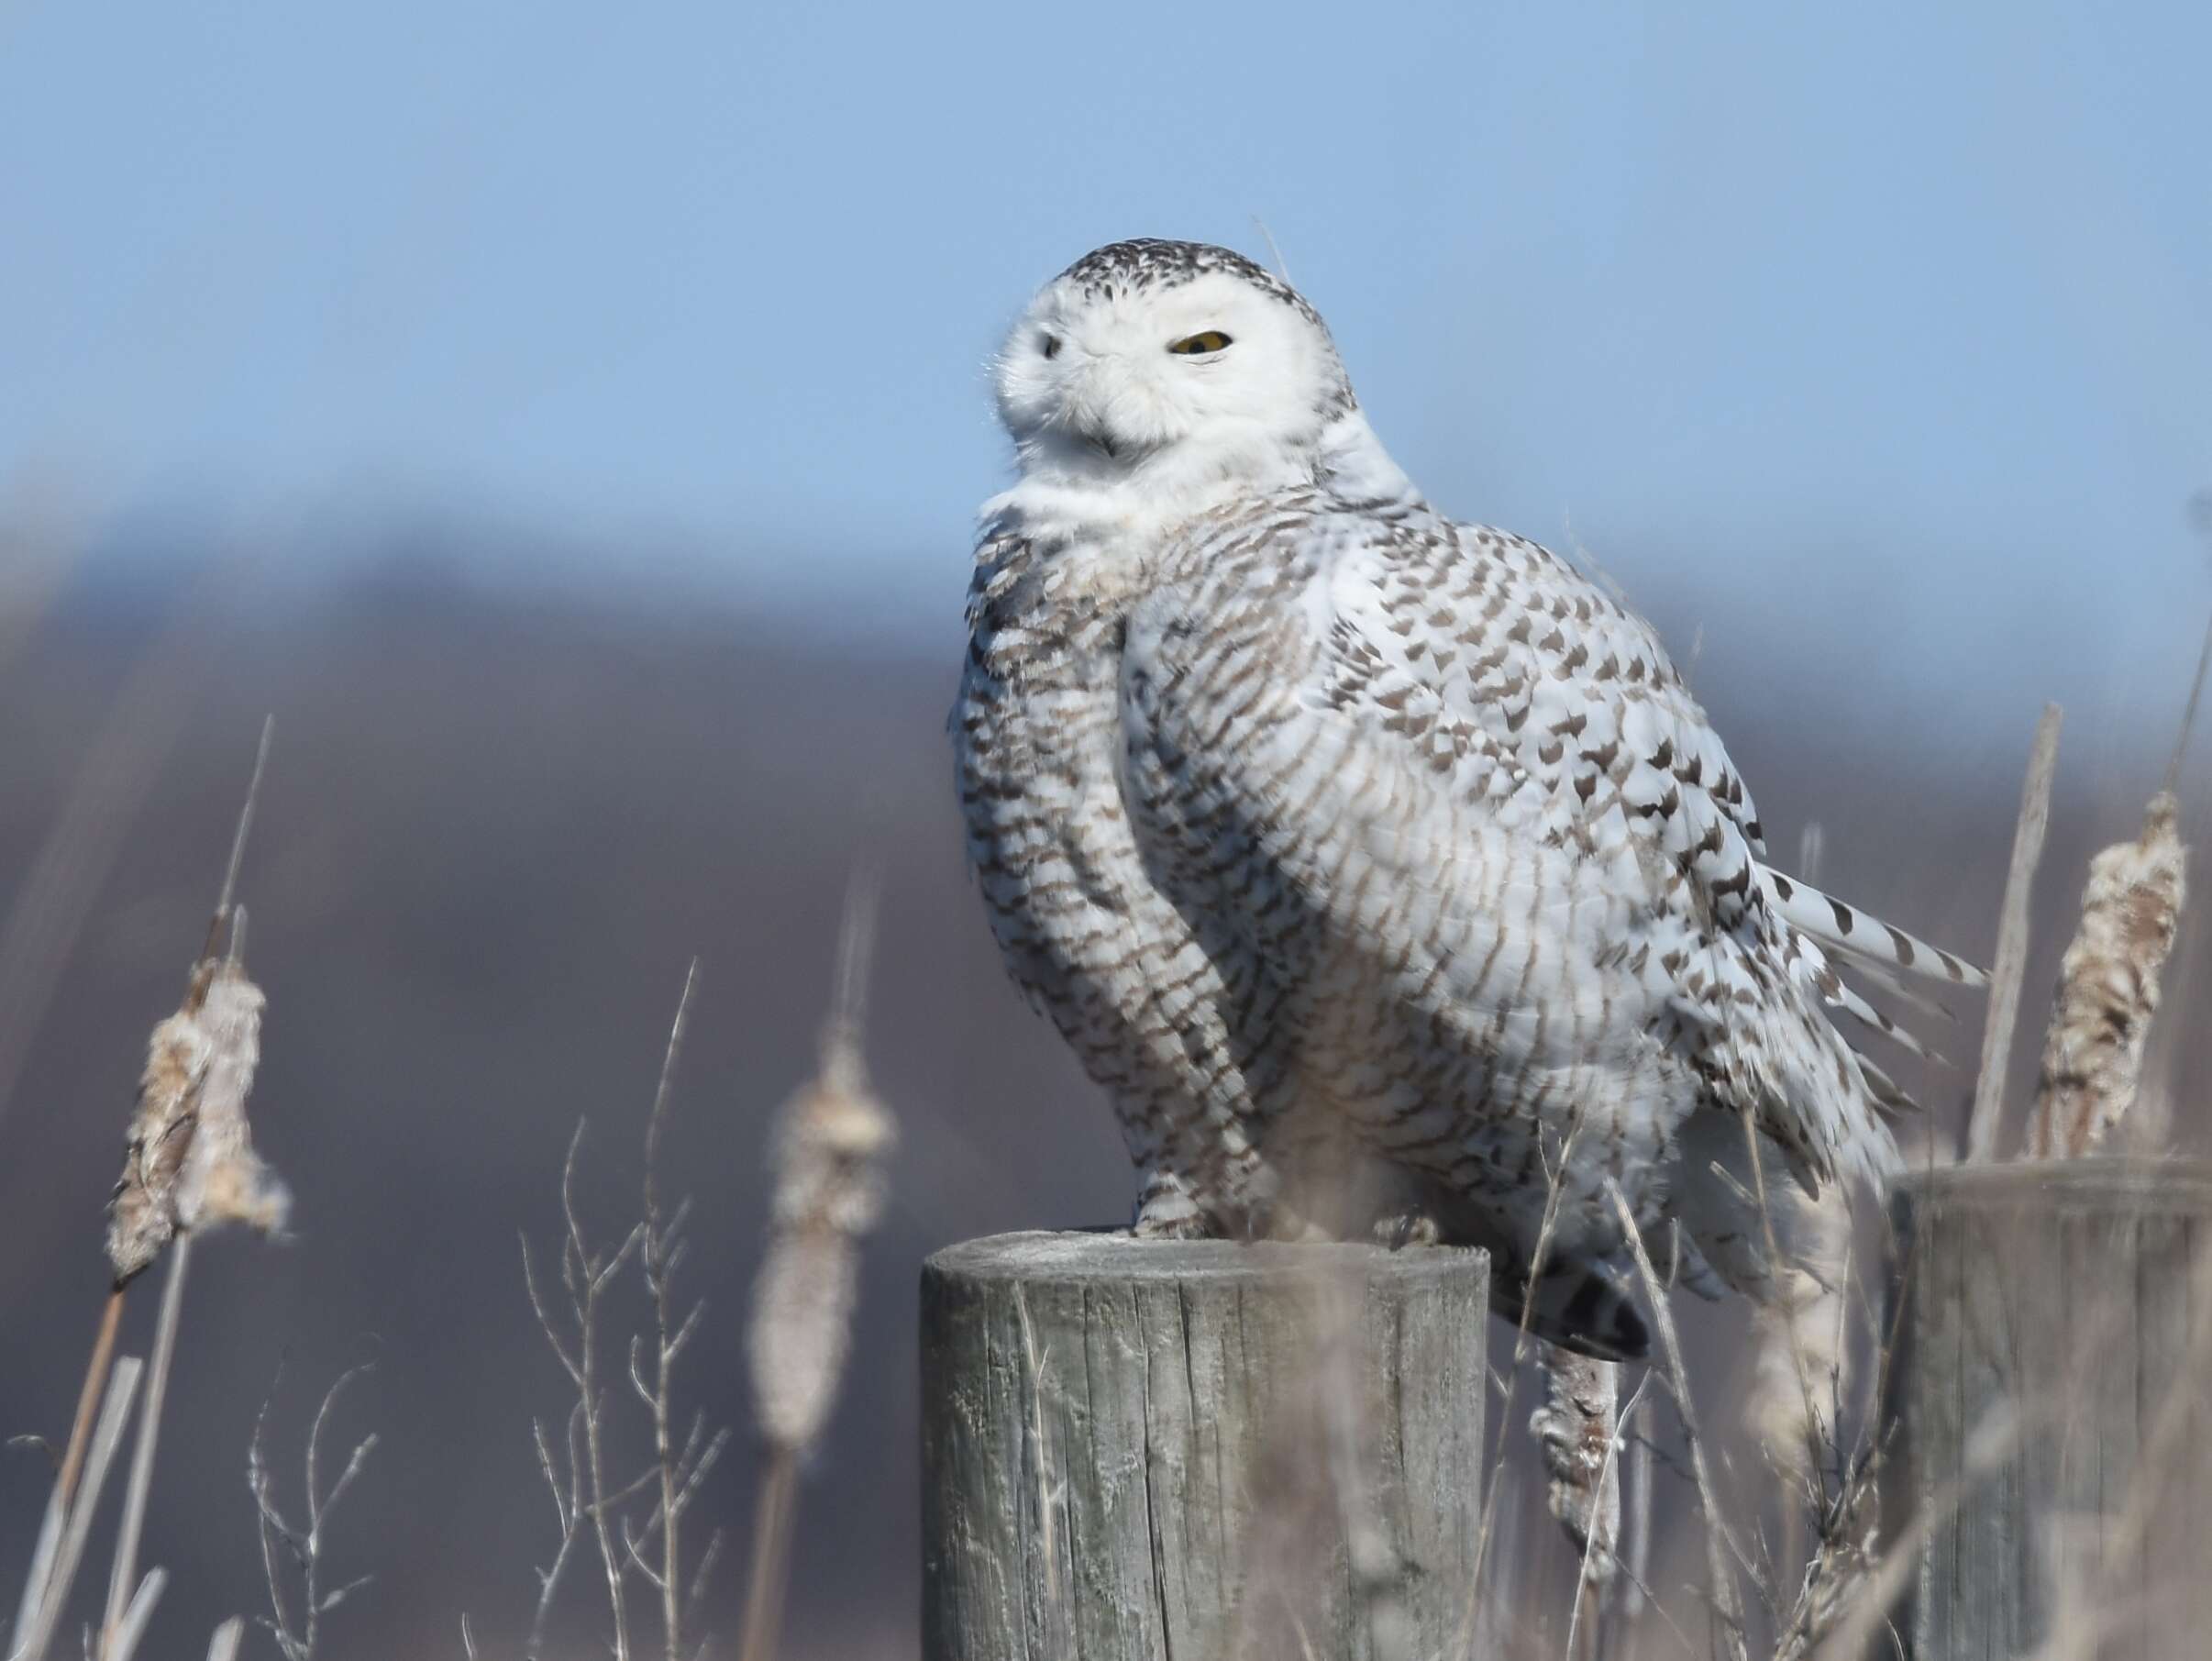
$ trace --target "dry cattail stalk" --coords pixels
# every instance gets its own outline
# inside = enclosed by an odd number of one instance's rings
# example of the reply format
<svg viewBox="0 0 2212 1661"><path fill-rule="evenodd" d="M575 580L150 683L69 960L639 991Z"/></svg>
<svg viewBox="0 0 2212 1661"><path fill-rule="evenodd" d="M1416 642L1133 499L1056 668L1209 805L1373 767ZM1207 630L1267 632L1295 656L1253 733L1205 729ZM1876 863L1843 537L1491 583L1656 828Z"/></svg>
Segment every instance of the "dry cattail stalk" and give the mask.
<svg viewBox="0 0 2212 1661"><path fill-rule="evenodd" d="M243 973L246 913L235 903L237 885L273 736L273 717L266 718L205 947L190 975L180 1011L153 1028L127 1144L124 1172L110 1201L107 1252L117 1289L126 1285L153 1261L180 1229L238 1221L270 1234L281 1231L289 1213L289 1194L252 1149L245 1106L260 1058L259 1038L265 997ZM219 961L215 953L227 929L228 951Z"/></svg>
<svg viewBox="0 0 2212 1661"><path fill-rule="evenodd" d="M870 1085L860 1045L874 911L873 882L860 878L849 891L839 947L836 1000L824 1032L820 1069L781 1109L773 1154L775 1179L768 1249L756 1287L749 1345L758 1424L771 1451L758 1496L742 1655L746 1661L765 1661L775 1653L799 1461L815 1442L831 1411L847 1350L857 1287L858 1241L879 1218L884 1198L881 1163L895 1141L895 1124Z"/></svg>
<svg viewBox="0 0 2212 1661"><path fill-rule="evenodd" d="M259 1035L265 997L242 970L246 913L240 906L232 913L230 951L221 962L205 961L196 969L182 1008L156 1026L124 1174L110 1212L109 1257L120 1287L172 1241L145 1404L126 1493L126 1506L109 1590L103 1655L116 1661L138 1599L137 1559L193 1236L206 1228L236 1221L271 1234L281 1230L289 1213L290 1193L253 1150L245 1106L259 1060Z"/></svg>
<svg viewBox="0 0 2212 1661"><path fill-rule="evenodd" d="M87 1438L82 1484L68 1510L65 1526L43 1561L34 1561L11 1635L10 1661L43 1661L67 1600L110 1467L123 1439L142 1366L137 1357L124 1356L115 1362L94 1426Z"/></svg>
<svg viewBox="0 0 2212 1661"><path fill-rule="evenodd" d="M2064 956L2045 1046L2029 1145L2031 1157L2078 1157L2096 1148L2125 1116L2138 1092L2144 1046L2161 995L2161 974L2174 940L2185 895L2185 848L2178 836L2178 803L2170 790L2152 796L2140 837L2106 847L2092 859L2078 931Z"/></svg>
<svg viewBox="0 0 2212 1661"><path fill-rule="evenodd" d="M2039 721L2026 775L2002 909L1996 957L1991 969L1989 1002L1979 1069L1966 1131L1965 1156L1970 1162L1985 1163L1996 1157L2007 1071L2026 969L2031 891L2047 831L2062 720L2061 706L2048 703Z"/></svg>
<svg viewBox="0 0 2212 1661"><path fill-rule="evenodd" d="M1532 1416L1529 1428L1538 1444L1547 1479L1547 1503L1553 1516L1561 1523L1586 1567L1584 1578L1589 1588L1603 1589L1614 1578L1620 1518L1620 1482L1614 1461L1619 1382L1619 1367L1547 1345L1541 1360L1545 1384L1545 1401Z"/></svg>
<svg viewBox="0 0 2212 1661"><path fill-rule="evenodd" d="M117 1274L106 1300L81 1390L79 1404L50 1509L50 1518L57 1523L71 1508L92 1428L92 1413L103 1393L117 1333L128 1275ZM187 1004L200 983L200 971L211 962L223 929L230 921L238 880L273 734L273 717L265 718L255 761L202 958L188 986ZM163 1227L160 1218L151 1213L128 1219L128 1257L136 1259L146 1240L140 1236ZM13 1063L0 1057L0 1106L4 1106ZM116 1255L111 1201L110 1260ZM0 937L0 965L8 958L5 937ZM130 1272L138 1272L150 1258L150 1251ZM171 1168L166 1179L173 1183L176 1171ZM0 971L0 987L5 987L6 975ZM180 1160L182 1149L171 1150Z"/></svg>
<svg viewBox="0 0 2212 1661"><path fill-rule="evenodd" d="M182 1230L236 1219L280 1227L287 1203L281 1186L252 1153L243 1109L258 1060L261 995L242 972L245 913L233 905L238 879L273 733L273 720L266 720L202 958L191 975L182 1009L155 1029L123 1179L111 1201L108 1248L113 1277L69 1442L48 1511L48 1535L79 1532L78 1517L97 1497L76 1491L92 1435L92 1407L105 1390L126 1287ZM110 1656L135 1640L160 1590L153 1578L137 1581L136 1558L169 1367L173 1352L187 1253L181 1240L164 1294L154 1360L134 1454L101 1644ZM53 1564L50 1584L36 1573L25 1596L55 1611L66 1599L75 1562ZM218 963L214 951L227 925L231 933L229 956ZM204 1141L196 1135L203 1117L211 1126Z"/></svg>
<svg viewBox="0 0 2212 1661"><path fill-rule="evenodd" d="M893 1123L870 1084L859 1045L858 1024L848 997L824 1030L820 1072L782 1108L774 1153L776 1177L769 1246L755 1292L750 1354L758 1422L764 1437L777 1447L802 1454L814 1443L831 1408L846 1353L857 1290L857 1242L876 1222L884 1198L880 1164L896 1137ZM848 940L868 925L862 918L847 925Z"/></svg>

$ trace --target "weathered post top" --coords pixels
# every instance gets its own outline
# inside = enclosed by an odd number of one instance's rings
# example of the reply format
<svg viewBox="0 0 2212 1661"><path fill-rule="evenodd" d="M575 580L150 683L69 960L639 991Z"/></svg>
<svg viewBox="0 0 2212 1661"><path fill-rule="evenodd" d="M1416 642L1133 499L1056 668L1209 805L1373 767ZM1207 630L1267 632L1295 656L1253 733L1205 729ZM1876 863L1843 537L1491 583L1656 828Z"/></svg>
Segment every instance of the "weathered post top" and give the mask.
<svg viewBox="0 0 2212 1661"><path fill-rule="evenodd" d="M1297 1655L1358 1658L1456 1653L1472 1611L1472 1569L1480 1521L1488 1285L1487 1258L1474 1251L1358 1246L1140 1242L1120 1234L1023 1234L964 1243L932 1257L923 1277L924 1656L933 1661L1084 1655L1102 1660Z"/></svg>
<svg viewBox="0 0 2212 1661"><path fill-rule="evenodd" d="M1917 1661L2013 1657L2032 1652L2060 1626L2092 1634L2073 1655L2161 1657L2201 1654L2212 1588L2204 1529L2212 1517L2212 1164L2100 1157L1952 1168L1913 1175L1897 1188L1890 1299L1897 1346L1888 1379L1897 1475L1884 1484L1892 1539L1916 1541L1918 1564L1905 1629Z"/></svg>

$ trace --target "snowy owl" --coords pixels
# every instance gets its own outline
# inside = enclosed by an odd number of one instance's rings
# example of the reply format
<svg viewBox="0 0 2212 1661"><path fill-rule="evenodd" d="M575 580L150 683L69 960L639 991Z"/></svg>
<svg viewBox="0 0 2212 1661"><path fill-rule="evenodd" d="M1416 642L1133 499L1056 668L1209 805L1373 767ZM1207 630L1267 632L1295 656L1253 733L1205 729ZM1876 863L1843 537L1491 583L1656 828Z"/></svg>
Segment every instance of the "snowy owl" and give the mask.
<svg viewBox="0 0 2212 1661"><path fill-rule="evenodd" d="M1111 1097L1139 1176L1139 1235L1434 1237L1488 1247L1500 1306L1545 1338L1615 1359L1645 1351L1611 1178L1662 1263L1679 1241L1682 1280L1703 1292L1764 1289L1764 1223L1746 1201L1760 1177L1803 1185L1881 1177L1897 1158L1885 1119L1910 1104L1830 1021L1842 1013L1911 1042L1839 975L1843 964L1910 996L1910 980L1978 983L1966 964L1769 868L1752 797L1650 626L1561 559L1520 537L1445 518L1421 495L1371 431L1322 319L1287 282L1226 249L1136 239L1100 248L1045 286L1013 328L996 364L997 407L1018 457L1019 481L982 507L965 670L951 723L970 861L1008 967Z"/></svg>

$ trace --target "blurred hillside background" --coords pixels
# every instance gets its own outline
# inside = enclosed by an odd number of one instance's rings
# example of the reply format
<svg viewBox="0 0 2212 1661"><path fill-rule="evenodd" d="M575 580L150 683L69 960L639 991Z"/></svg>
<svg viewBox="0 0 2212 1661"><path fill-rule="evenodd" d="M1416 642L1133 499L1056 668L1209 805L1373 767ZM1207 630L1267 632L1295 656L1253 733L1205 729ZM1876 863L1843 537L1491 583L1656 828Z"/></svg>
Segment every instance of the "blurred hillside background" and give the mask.
<svg viewBox="0 0 2212 1661"><path fill-rule="evenodd" d="M868 1245L857 1358L802 1505L790 1654L911 1655L917 1599L912 1290L923 1254L968 1234L1123 1218L1133 1184L1103 1107L1002 979L963 872L945 739L973 506L1005 477L985 363L1029 290L1096 243L1149 233L1272 250L1330 320L1378 430L1441 505L1591 554L1663 627L1753 785L1785 864L1817 824L1822 884L1971 955L1988 954L2030 729L2046 697L2068 710L2029 1005L2051 981L2090 847L2132 831L2167 757L2212 594L2200 493L2212 482L2212 15L2196 6L1868 6L1820 17L1757 7L1046 8L72 6L17 0L0 8L0 1433L63 1433L105 1278L97 1240L149 1024L173 1006L206 918L263 713L278 738L242 889L269 1013L257 1135L297 1192L296 1241L222 1240L196 1275L147 1546L175 1576L156 1630L176 1636L262 1605L244 1447L281 1357L280 1439L347 1364L377 1363L346 1413L384 1437L331 1546L339 1573L379 1577L329 1624L327 1655L457 1654L463 1610L490 1654L520 1633L553 1530L527 1428L564 1396L522 1294L516 1231L551 1239L564 1141L590 1115L585 1199L612 1231L634 1203L642 1121L687 959L703 971L672 1119L669 1182L697 1201L691 1279L711 1303L691 1379L744 1443L743 1305L760 1247L767 1117L811 1067L846 873L865 857L884 869L869 1058L903 1128L887 1225ZM23 1448L0 1458L0 1567L26 1559L49 1470ZM742 1536L752 1455L720 1470L701 1506ZM2184 999L2167 1024L2165 1077L2212 1059ZM2169 984L2202 988L2208 931L2190 919ZM2184 1096L2167 1134L2203 1150L2203 1112ZM733 1556L708 1607L725 1633L739 1595ZM2201 760L2183 779L2187 832L2209 806ZM1948 1136L1963 1081L1924 1086Z"/></svg>

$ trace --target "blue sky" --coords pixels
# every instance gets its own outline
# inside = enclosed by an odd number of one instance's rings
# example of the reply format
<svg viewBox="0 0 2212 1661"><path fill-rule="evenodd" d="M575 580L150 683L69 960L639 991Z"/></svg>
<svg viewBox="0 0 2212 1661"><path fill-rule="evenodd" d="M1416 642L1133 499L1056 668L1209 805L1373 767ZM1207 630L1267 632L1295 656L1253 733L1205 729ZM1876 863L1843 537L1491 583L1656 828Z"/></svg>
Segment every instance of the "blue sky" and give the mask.
<svg viewBox="0 0 2212 1661"><path fill-rule="evenodd" d="M516 521L614 536L648 526L728 583L786 594L869 592L940 626L957 601L971 510L1003 471L981 365L1031 287L1093 244L1134 233L1204 238L1266 254L1255 216L1333 327L1377 427L1432 494L1457 513L1589 548L1661 619L1771 624L1771 657L1904 649L1991 673L2092 638L2054 690L2170 685L2190 662L2212 575L2183 506L2212 476L2212 11L2200 6L793 6L464 4L0 4L0 480L58 468L122 509L466 501Z"/></svg>

